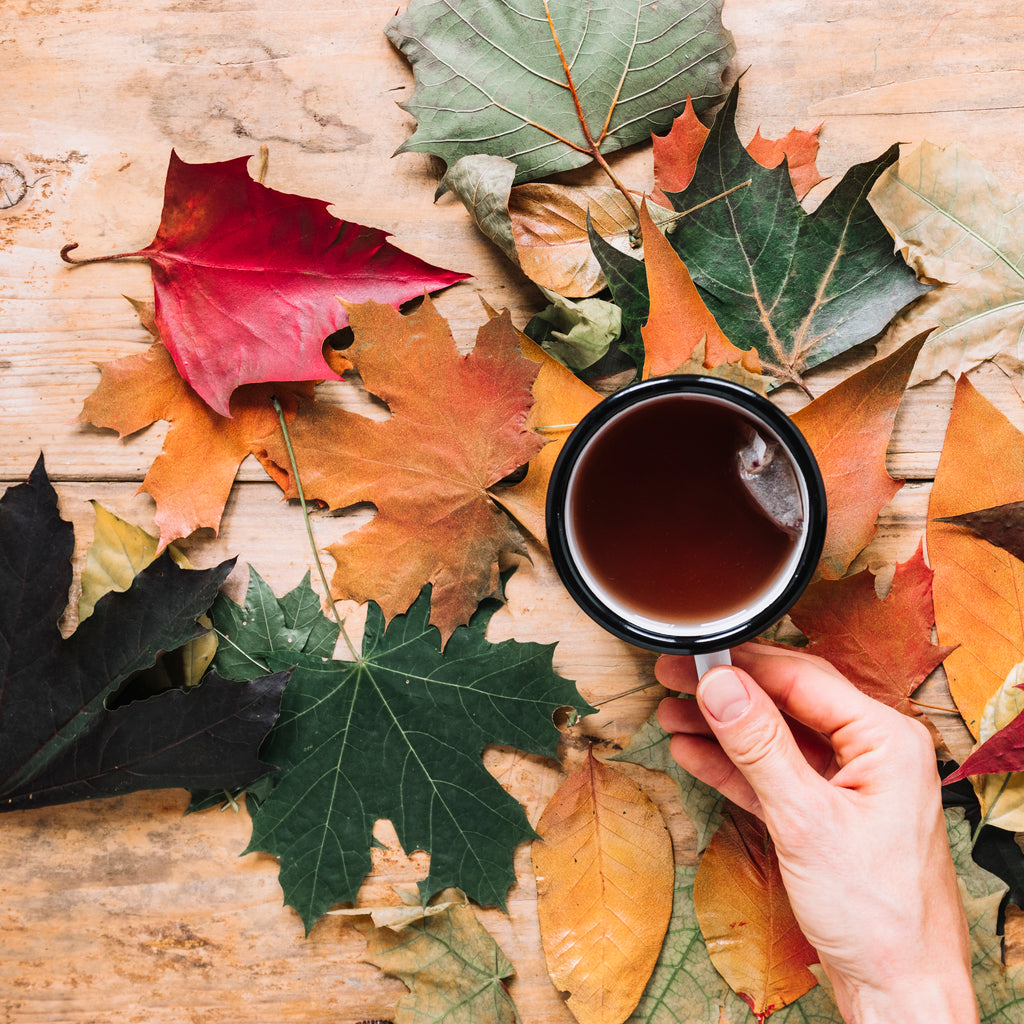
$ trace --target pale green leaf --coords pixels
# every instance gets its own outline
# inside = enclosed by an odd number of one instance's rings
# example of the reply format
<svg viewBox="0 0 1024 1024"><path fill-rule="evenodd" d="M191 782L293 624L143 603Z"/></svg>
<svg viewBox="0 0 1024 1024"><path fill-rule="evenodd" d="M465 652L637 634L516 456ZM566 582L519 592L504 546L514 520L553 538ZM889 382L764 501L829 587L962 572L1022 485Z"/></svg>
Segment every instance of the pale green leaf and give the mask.
<svg viewBox="0 0 1024 1024"><path fill-rule="evenodd" d="M721 75L734 51L731 35L721 24L721 0L678 0L672 3L652 3L644 0L527 0L515 5L484 0L411 0L406 11L389 22L385 32L411 63L417 86L405 108L417 118L417 129L399 150L432 153L450 165L467 154L486 153L506 157L518 164L517 183L584 165L591 160L591 147L576 108L570 82L592 140L603 154L649 139L650 135L667 131L690 95L698 111L716 101L722 92Z"/></svg>

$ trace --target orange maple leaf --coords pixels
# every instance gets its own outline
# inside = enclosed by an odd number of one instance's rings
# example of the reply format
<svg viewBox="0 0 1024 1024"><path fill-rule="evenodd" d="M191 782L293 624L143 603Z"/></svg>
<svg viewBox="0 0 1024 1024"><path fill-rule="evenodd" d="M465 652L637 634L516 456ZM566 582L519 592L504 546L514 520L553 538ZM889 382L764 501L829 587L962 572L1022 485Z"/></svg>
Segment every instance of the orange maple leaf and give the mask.
<svg viewBox="0 0 1024 1024"><path fill-rule="evenodd" d="M886 454L897 411L915 362L926 336L922 333L889 356L878 360L829 390L792 416L816 456L825 484L828 509L828 522L825 543L818 570L822 577L833 579L843 576L855 558L876 535L878 514L904 484L890 476L886 468Z"/></svg>
<svg viewBox="0 0 1024 1024"><path fill-rule="evenodd" d="M230 402L231 419L214 412L181 377L164 345L158 339L141 353L102 364L100 384L85 400L79 421L114 430L123 438L163 419L171 422L161 451L149 469L138 492L150 493L156 504L154 519L160 534L158 550L204 526L217 531L239 465L279 423L270 399L278 397L287 418L293 418L299 397L312 399L314 385L310 382L246 384L233 391ZM147 307L135 304L147 326Z"/></svg>
<svg viewBox="0 0 1024 1024"><path fill-rule="evenodd" d="M303 403L290 431L305 494L337 510L368 501L378 509L375 518L328 549L337 564L331 583L332 594L343 599L378 602L387 620L410 607L425 583L432 583L431 620L446 641L456 627L467 622L481 600L499 589L499 558L524 551L522 534L492 498L491 488L538 453L545 440L525 427L537 365L521 356L517 334L507 312L480 327L474 351L462 357L446 323L428 298L419 309L405 317L387 305L372 302L347 306L355 341L347 351L367 390L387 404L392 417L380 422L331 405ZM280 432L268 438L263 454L292 497L297 495Z"/></svg>
<svg viewBox="0 0 1024 1024"><path fill-rule="evenodd" d="M663 193L684 191L692 179L699 154L708 135L708 130L699 119L688 98L684 112L676 118L670 131L664 136L652 135L655 188L652 199L664 207L671 205ZM816 162L820 126L810 131L793 128L780 140L765 139L758 130L746 148L751 157L766 168L774 168L786 157L795 193L800 200L816 185L826 179L818 173Z"/></svg>
<svg viewBox="0 0 1024 1024"><path fill-rule="evenodd" d="M839 580L820 580L812 582L790 613L793 622L810 640L809 652L823 657L872 697L909 715L919 714L908 698L954 648L931 643L931 629L935 619L932 592L933 572L925 563L921 544L914 555L905 562L897 565L888 595L882 601L876 595L874 574L867 569Z"/></svg>
<svg viewBox="0 0 1024 1024"><path fill-rule="evenodd" d="M950 692L969 729L977 738L982 711L1015 665L1024 659L1024 563L1002 549L955 525L935 520L1024 498L1024 435L963 376L958 380L953 406L929 502L927 536L929 558L936 574L933 585L938 641L959 646L944 662Z"/></svg>

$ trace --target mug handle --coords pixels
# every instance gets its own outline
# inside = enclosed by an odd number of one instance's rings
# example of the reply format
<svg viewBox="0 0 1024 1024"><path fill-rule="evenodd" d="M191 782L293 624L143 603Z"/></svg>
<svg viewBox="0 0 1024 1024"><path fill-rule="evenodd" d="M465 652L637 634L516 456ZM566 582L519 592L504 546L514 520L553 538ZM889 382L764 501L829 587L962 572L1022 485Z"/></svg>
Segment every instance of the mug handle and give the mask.
<svg viewBox="0 0 1024 1024"><path fill-rule="evenodd" d="M694 655L694 660L697 671L698 679L702 678L704 674L712 668L724 665L732 665L729 649L724 650L710 652L702 654L700 653Z"/></svg>

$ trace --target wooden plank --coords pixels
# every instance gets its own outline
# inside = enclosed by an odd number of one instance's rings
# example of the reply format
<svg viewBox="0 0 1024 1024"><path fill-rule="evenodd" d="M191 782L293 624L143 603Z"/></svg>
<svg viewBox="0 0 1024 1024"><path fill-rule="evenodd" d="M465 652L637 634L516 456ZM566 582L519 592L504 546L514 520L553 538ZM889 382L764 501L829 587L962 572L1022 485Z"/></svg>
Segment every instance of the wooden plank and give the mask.
<svg viewBox="0 0 1024 1024"><path fill-rule="evenodd" d="M433 262L475 275L437 298L463 349L472 345L485 299L523 324L543 303L536 289L475 232L457 200L432 201L440 164L425 155L391 156L414 124L397 104L413 93L409 69L381 32L396 6L383 0L327 0L303 6L265 0L6 0L0 13L0 50L5 62L0 158L24 176L28 188L16 204L0 208L0 484L19 481L42 451L78 540L74 565L80 570L92 532L91 497L143 527L152 527L152 502L136 491L163 438L162 424L123 441L74 420L99 376L94 364L139 350L149 340L122 295L150 296L149 269L140 261L68 268L57 255L72 240L88 255L136 249L151 240L160 216L164 170L172 147L186 160L220 160L269 149L268 185L330 200L339 216L393 231L395 244ZM273 858L240 855L249 836L246 816L215 811L183 818L184 794L169 791L5 815L0 833L0 1004L5 1022L355 1021L390 1017L404 987L363 962L364 940L345 918L325 917L306 939L295 913L282 906ZM893 142L962 142L1013 190L1024 190L1019 49L1024 13L1000 0L980 0L959 10L935 0L868 5L847 0L727 0L725 18L738 43L729 81L744 73L737 124L742 138L824 123L819 167L835 181L851 164L872 158ZM579 763L591 736L603 753L615 753L655 707L660 691L653 684L653 657L608 638L570 603L541 550L515 572L489 635L558 644L554 663L601 711L565 735L561 764L507 750L488 750L485 763L536 820L565 770ZM279 594L298 583L312 564L300 518L251 459L242 468L218 538L203 531L182 545L198 566L239 555L228 592L241 598L250 560ZM910 390L901 409L889 454L889 470L909 482L880 517L878 536L854 567L871 566L884 590L895 563L911 556L924 530L929 490L953 396L949 378ZM525 1024L567 1024L572 1019L543 969L528 846L518 849L509 916L488 908L479 913L515 964L513 994ZM383 842L359 902L394 900L390 886L425 876L425 855L404 856L382 822ZM694 861L695 835L666 779L633 768L667 815L680 862ZM1006 375L986 368L971 374L981 391L1022 428L1024 405ZM613 157L619 175L641 191L652 182L648 147ZM871 359L869 346L810 375L817 395ZM369 511L313 523L323 546L368 519ZM324 396L364 412L373 408L355 389L331 384ZM955 720L938 720L944 736L959 757L969 742ZM1024 918L1016 917L1008 945L1020 962ZM941 669L925 686L930 700L945 702ZM807 399L787 388L776 399L791 411ZM360 612L346 607L357 636ZM585 170L571 180L600 180Z"/></svg>

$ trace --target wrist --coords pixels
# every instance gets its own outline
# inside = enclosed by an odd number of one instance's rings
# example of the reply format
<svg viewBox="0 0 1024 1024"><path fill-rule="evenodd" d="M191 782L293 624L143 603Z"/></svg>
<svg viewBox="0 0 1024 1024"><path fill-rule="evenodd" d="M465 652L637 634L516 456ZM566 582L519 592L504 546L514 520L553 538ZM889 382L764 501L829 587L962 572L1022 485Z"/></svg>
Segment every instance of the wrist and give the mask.
<svg viewBox="0 0 1024 1024"><path fill-rule="evenodd" d="M833 982L836 1002L846 1024L892 1024L897 1021L901 1024L978 1024L979 1013L970 972L966 968L918 979L904 978L898 984L884 988Z"/></svg>

